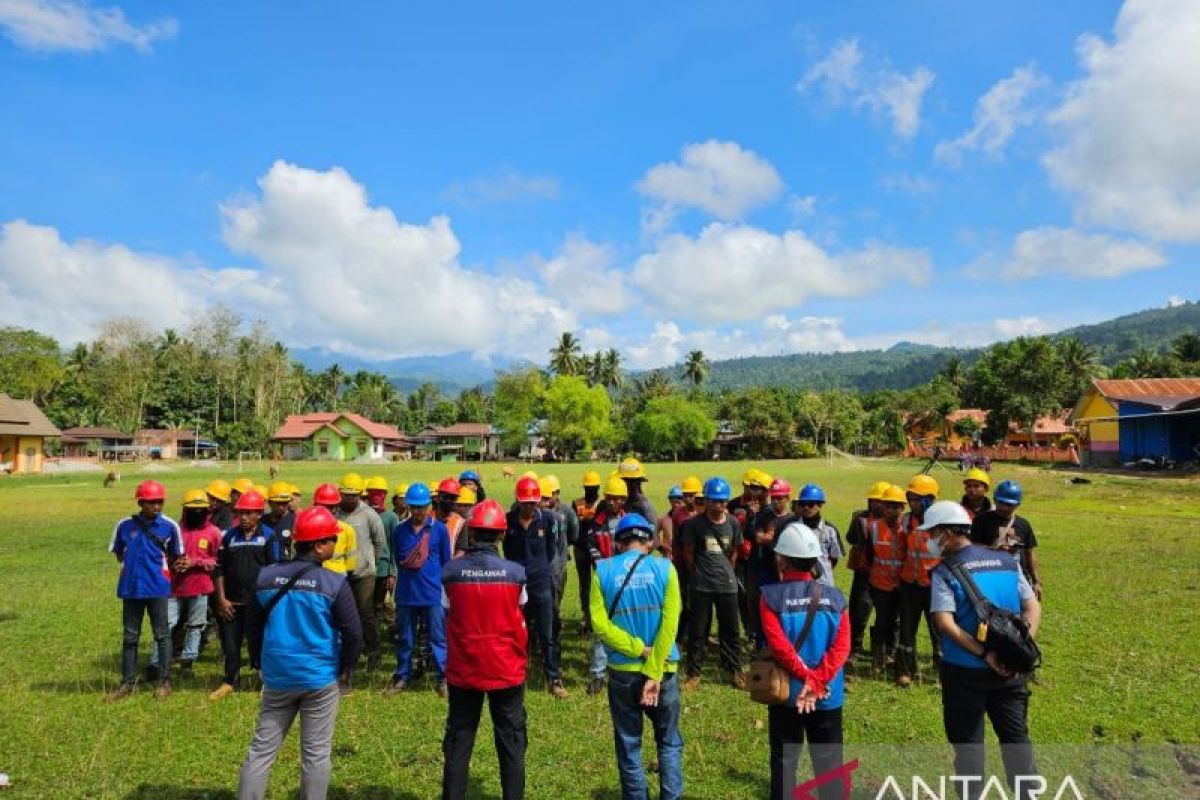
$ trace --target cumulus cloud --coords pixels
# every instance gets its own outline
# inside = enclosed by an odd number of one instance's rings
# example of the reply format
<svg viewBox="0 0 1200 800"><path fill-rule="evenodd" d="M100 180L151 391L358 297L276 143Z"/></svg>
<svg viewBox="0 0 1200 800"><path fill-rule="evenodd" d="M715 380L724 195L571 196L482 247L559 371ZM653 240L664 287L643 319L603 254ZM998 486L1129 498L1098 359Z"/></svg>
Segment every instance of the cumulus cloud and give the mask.
<svg viewBox="0 0 1200 800"><path fill-rule="evenodd" d="M1200 149L1195 142L1200 125L1200 7L1194 0L1127 0L1119 13L1111 43L1091 34L1081 36L1076 47L1084 76L1069 86L1064 101L1049 117L1060 143L1043 158L1053 182L1073 196L1078 220L1102 224L1163 240L1200 242Z"/></svg>
<svg viewBox="0 0 1200 800"><path fill-rule="evenodd" d="M443 199L464 206L472 206L495 203L507 203L530 200L538 201L555 199L559 196L560 188L558 180L552 176L523 174L509 167L493 174L489 174L465 181L453 183L442 194Z"/></svg>
<svg viewBox="0 0 1200 800"><path fill-rule="evenodd" d="M1175 308L1184 305L1186 302L1181 296L1173 294L1168 297L1167 306L1169 308Z"/></svg>
<svg viewBox="0 0 1200 800"><path fill-rule="evenodd" d="M957 167L966 153L980 150L990 157L998 157L1019 128L1031 124L1036 116L1029 102L1031 95L1047 84L1047 80L1032 64L1016 68L1012 75L997 82L976 102L973 127L955 139L940 141L935 148L935 157L940 161Z"/></svg>
<svg viewBox="0 0 1200 800"><path fill-rule="evenodd" d="M624 275L614 267L615 254L611 246L594 243L577 233L567 237L558 255L550 260L536 259L535 265L548 292L565 306L582 314L613 314L625 311L633 300L625 284Z"/></svg>
<svg viewBox="0 0 1200 800"><path fill-rule="evenodd" d="M171 38L177 33L178 23L173 19L167 18L141 25L129 22L119 7L95 8L80 0L0 0L0 27L15 44L26 49L42 51L96 51L115 44L127 44L142 52L150 51L154 42Z"/></svg>
<svg viewBox="0 0 1200 800"><path fill-rule="evenodd" d="M392 357L469 350L479 353L543 354L546 345L560 330L572 329L575 319L531 282L513 278L503 279L464 267L459 261L461 246L447 217L437 216L422 224L400 222L388 208L371 206L364 188L341 168L317 171L278 161L259 182L259 194L233 199L222 206L223 239L233 252L255 258L284 288L296 315L281 315L280 322L289 328L289 340L301 345L319 345L364 356Z"/></svg>
<svg viewBox="0 0 1200 800"><path fill-rule="evenodd" d="M640 257L633 268L631 282L657 303L657 308L705 323L739 322L796 307L813 297L854 297L900 281L921 286L932 273L930 255L924 250L899 248L877 243L835 254L828 253L799 230L790 230L780 235L746 225L713 222L694 237L676 233L662 238L653 251Z"/></svg>
<svg viewBox="0 0 1200 800"><path fill-rule="evenodd" d="M664 162L651 167L636 185L639 193L661 204L649 211L644 226L651 230L663 229L676 208L697 208L716 218L727 220L740 218L749 211L775 199L782 191L783 183L775 169L766 159L734 142L711 140L684 146L679 162Z"/></svg>
<svg viewBox="0 0 1200 800"><path fill-rule="evenodd" d="M923 65L906 74L897 70L885 60L878 63L868 63L856 39L849 39L836 42L826 57L813 64L796 84L797 92L804 93L815 87L822 88L829 102L835 105L849 105L856 108L862 108L889 117L894 135L908 140L918 133L924 96L935 80L935 74Z"/></svg>
<svg viewBox="0 0 1200 800"><path fill-rule="evenodd" d="M1050 275L1059 275L1074 278L1114 278L1131 272L1162 267L1169 261L1157 247L1139 241L1117 238L1107 234L1090 234L1071 229L1041 227L1023 231L1016 236L1009 252L1005 255L987 254L976 260L967 270L969 275L976 277L1000 276L1008 280L1021 280Z"/></svg>
<svg viewBox="0 0 1200 800"><path fill-rule="evenodd" d="M831 352L857 349L843 331L841 318L809 316L794 318L775 313L750 326L711 326L685 329L673 321L658 321L649 335L630 339L621 346L630 367L636 369L650 369L678 363L692 350L701 349L710 359L717 360L739 357L763 356L810 352Z"/></svg>

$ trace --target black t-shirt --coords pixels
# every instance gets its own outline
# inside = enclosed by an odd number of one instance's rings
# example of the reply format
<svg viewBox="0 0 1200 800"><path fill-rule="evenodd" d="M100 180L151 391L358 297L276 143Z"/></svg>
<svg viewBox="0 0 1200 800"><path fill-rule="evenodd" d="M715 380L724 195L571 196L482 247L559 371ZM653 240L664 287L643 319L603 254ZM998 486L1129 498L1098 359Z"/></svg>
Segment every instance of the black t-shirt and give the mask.
<svg viewBox="0 0 1200 800"><path fill-rule="evenodd" d="M714 524L705 514L690 518L683 526L681 533L684 546L690 545L694 548L695 568L690 580L690 590L711 593L736 593L738 589L737 580L730 559L742 542L741 528L732 514L727 514L724 523Z"/></svg>
<svg viewBox="0 0 1200 800"><path fill-rule="evenodd" d="M977 515L972 525L971 539L974 543L1007 551L1020 561L1023 550L1032 550L1038 546L1038 541L1030 523L1024 518L1018 515L1013 515L1011 531L1007 535L1004 544L998 541L1002 533L1010 523L993 510Z"/></svg>

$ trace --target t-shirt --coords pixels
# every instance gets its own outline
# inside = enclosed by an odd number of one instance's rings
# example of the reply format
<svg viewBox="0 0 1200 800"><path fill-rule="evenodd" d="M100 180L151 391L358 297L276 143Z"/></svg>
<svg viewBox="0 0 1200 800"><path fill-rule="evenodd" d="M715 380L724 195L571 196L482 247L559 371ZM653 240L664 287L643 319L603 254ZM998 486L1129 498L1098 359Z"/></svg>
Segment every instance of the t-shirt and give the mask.
<svg viewBox="0 0 1200 800"><path fill-rule="evenodd" d="M947 570L935 569L931 574L931 592L930 613L947 612L952 614L958 610L958 601L953 587L947 578ZM1018 579L1018 593L1020 600L1024 602L1034 597L1034 593L1025 575L1021 572ZM966 600L964 592L962 597Z"/></svg>
<svg viewBox="0 0 1200 800"><path fill-rule="evenodd" d="M1012 527L1004 542L1000 542L1001 533L1010 523L993 510L977 516L972 524L971 535L972 542L988 547L1005 550L1011 554L1022 564L1023 550L1032 550L1038 546L1037 538L1029 521L1018 515L1012 516Z"/></svg>
<svg viewBox="0 0 1200 800"><path fill-rule="evenodd" d="M684 546L692 546L694 550L695 567L690 579L690 590L711 593L735 593L738 589L737 580L730 559L742 542L742 532L733 516L728 513L723 523L713 523L705 513L689 519L684 525L681 534Z"/></svg>

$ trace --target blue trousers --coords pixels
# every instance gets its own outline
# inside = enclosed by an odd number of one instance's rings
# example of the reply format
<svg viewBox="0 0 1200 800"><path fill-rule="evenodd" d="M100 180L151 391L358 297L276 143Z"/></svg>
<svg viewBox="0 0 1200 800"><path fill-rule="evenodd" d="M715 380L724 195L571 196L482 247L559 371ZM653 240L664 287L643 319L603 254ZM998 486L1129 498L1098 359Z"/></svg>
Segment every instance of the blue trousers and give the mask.
<svg viewBox="0 0 1200 800"><path fill-rule="evenodd" d="M397 667L393 679L408 681L412 669L412 659L418 619L422 619L425 623L439 681L444 679L446 656L446 639L443 608L440 604L435 606L411 606L397 605L396 610L396 624L398 637L396 648Z"/></svg>
<svg viewBox="0 0 1200 800"><path fill-rule="evenodd" d="M615 750L623 800L649 800L642 756L643 716L650 719L657 749L661 800L679 800L683 794L683 780L682 761L684 741L679 729L681 706L678 681L672 672L665 675L661 686L658 706L644 707L639 703L646 677L639 673L610 670L608 686L609 707L614 727Z"/></svg>

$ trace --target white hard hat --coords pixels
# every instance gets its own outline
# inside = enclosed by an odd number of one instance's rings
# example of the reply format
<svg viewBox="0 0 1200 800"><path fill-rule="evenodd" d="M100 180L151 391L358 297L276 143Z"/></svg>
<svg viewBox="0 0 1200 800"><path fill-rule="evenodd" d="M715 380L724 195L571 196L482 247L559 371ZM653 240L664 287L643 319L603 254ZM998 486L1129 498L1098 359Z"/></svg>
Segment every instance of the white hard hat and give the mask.
<svg viewBox="0 0 1200 800"><path fill-rule="evenodd" d="M796 522L787 526L779 536L775 545L775 552L788 557L800 559L819 558L821 554L820 544L814 531L802 523Z"/></svg>
<svg viewBox="0 0 1200 800"><path fill-rule="evenodd" d="M971 526L972 521L968 513L960 504L952 501L939 501L930 505L925 512L922 524L918 526L918 530L929 530L940 525L963 526Z"/></svg>

